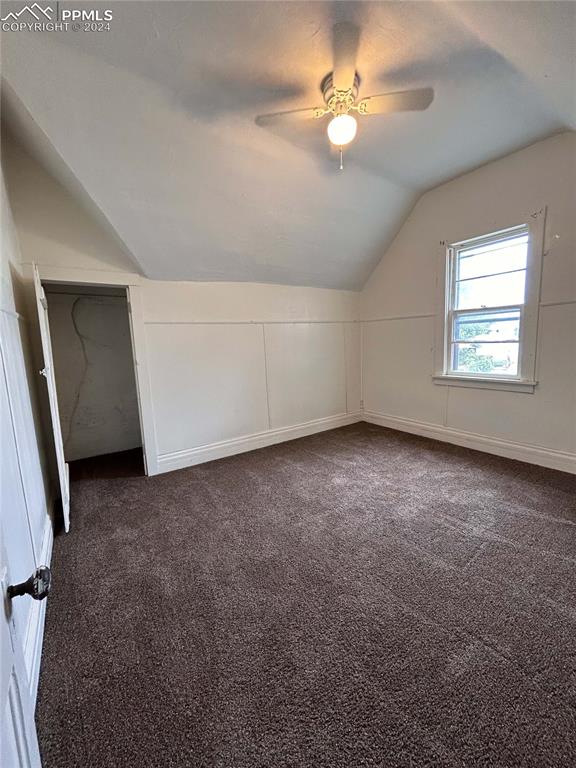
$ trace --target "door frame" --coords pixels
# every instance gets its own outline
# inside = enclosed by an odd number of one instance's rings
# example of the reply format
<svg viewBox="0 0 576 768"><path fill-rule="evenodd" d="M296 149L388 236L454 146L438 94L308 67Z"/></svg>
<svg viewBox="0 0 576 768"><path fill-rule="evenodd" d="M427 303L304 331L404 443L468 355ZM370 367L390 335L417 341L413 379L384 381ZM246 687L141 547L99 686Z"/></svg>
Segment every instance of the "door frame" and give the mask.
<svg viewBox="0 0 576 768"><path fill-rule="evenodd" d="M41 283L55 283L99 287L122 287L126 289L134 368L145 471L146 476L158 474L158 454L153 412L150 377L147 356L141 289L141 278L136 274L112 271L67 268L37 265Z"/></svg>

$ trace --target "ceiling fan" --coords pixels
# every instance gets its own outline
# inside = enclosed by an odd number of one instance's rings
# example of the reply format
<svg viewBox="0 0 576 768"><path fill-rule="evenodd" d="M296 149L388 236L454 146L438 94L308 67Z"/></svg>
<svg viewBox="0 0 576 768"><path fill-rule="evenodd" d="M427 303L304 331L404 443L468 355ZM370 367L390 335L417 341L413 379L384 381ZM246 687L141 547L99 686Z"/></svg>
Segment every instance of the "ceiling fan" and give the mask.
<svg viewBox="0 0 576 768"><path fill-rule="evenodd" d="M256 124L263 126L289 123L313 119L319 120L330 114L331 119L327 126L327 132L330 142L340 149L340 169L343 168L342 158L343 148L355 138L357 130L357 121L353 113L363 116L368 115L379 115L405 111L422 111L429 107L434 97L434 90L429 87L405 91L368 96L358 100L360 78L356 70L356 61L359 39L359 29L349 22L341 22L333 26L333 48L334 70L324 77L320 86L325 105L308 108L260 115L256 119Z"/></svg>

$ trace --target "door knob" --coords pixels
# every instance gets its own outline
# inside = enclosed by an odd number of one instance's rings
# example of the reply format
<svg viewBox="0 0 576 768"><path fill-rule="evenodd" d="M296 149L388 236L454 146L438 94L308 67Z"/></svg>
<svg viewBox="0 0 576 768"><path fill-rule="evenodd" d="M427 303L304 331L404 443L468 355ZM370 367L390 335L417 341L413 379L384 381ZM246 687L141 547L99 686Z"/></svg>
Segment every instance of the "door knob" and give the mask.
<svg viewBox="0 0 576 768"><path fill-rule="evenodd" d="M24 582L17 584L8 586L7 590L7 594L10 599L27 594L36 600L41 600L47 597L51 588L51 571L49 567L45 566L41 566Z"/></svg>

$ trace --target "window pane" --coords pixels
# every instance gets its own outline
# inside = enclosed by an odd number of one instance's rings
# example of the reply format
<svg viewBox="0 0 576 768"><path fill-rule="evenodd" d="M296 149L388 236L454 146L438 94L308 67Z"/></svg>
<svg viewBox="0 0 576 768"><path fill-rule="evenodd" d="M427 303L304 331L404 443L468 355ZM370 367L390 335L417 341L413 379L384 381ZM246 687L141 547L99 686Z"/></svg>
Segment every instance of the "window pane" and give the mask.
<svg viewBox="0 0 576 768"><path fill-rule="evenodd" d="M465 279L526 268L528 241L528 235L523 236L484 246L458 251L458 269L457 280Z"/></svg>
<svg viewBox="0 0 576 768"><path fill-rule="evenodd" d="M524 303L525 283L526 271L522 271L463 281L456 284L455 309L464 309L497 306Z"/></svg>
<svg viewBox="0 0 576 768"><path fill-rule="evenodd" d="M466 341L484 341L497 342L507 340L519 340L520 310L514 310L505 312L457 315L454 320L454 340Z"/></svg>
<svg viewBox="0 0 576 768"><path fill-rule="evenodd" d="M518 354L519 344L514 342L497 344L467 343L457 343L452 344L453 372L485 374L508 376L516 376L518 372Z"/></svg>

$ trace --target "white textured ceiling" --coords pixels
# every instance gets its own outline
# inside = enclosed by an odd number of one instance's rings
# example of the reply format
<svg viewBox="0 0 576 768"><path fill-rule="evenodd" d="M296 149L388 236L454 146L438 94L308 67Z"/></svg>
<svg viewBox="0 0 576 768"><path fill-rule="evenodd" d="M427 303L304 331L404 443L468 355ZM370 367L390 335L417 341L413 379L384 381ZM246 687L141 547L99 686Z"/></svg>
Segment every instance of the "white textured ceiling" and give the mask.
<svg viewBox="0 0 576 768"><path fill-rule="evenodd" d="M2 67L8 116L22 141L48 165L86 198L109 224L148 277L159 279L254 281L345 288L361 287L422 190L557 131L576 127L575 2L427 2L377 3L215 2L119 2L87 6L114 9L111 32L5 33L2 37ZM437 95L428 112L364 118L340 173L330 150L323 125L316 122L272 131L254 125L256 114L320 104L319 82L331 68L331 29L335 20L355 20L362 29L358 65L362 95L432 85Z"/></svg>

